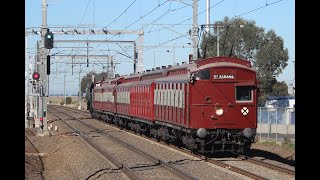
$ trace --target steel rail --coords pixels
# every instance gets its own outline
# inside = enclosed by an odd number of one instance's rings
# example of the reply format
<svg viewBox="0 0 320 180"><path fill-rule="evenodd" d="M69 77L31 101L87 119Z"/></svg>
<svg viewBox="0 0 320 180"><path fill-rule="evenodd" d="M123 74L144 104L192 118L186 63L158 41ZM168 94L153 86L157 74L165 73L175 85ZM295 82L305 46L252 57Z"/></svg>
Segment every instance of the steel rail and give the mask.
<svg viewBox="0 0 320 180"><path fill-rule="evenodd" d="M112 157L112 156L97 145L85 135L70 124L68 122L64 121L63 118L56 113L51 110L48 109L48 111L50 111L56 116L62 119L63 121L62 122L64 123L71 129L75 132L83 139L89 144L106 158L112 163L120 170L124 173L130 178L136 180L140 180L144 179L140 177L129 168L126 166L120 163L119 161Z"/></svg>
<svg viewBox="0 0 320 180"><path fill-rule="evenodd" d="M240 155L241 156L237 157L241 159L249 162L252 163L271 169L286 173L290 175L295 175L295 171L293 170L278 166L267 162L263 162L263 161L250 158L246 156Z"/></svg>
<svg viewBox="0 0 320 180"><path fill-rule="evenodd" d="M40 155L40 152L38 150L27 136L24 137L29 141L29 142L34 149L36 150L38 156L38 160L39 159L41 164L41 168L39 172L40 175L42 179L45 179L43 175L44 169L44 165L42 159ZM29 131L34 135L34 134L31 130L27 129Z"/></svg>
<svg viewBox="0 0 320 180"><path fill-rule="evenodd" d="M196 178L185 172L175 167L174 166L159 159L158 159L150 154L147 153L125 142L120 139L109 134L105 132L103 132L99 129L85 122L84 122L77 118L69 114L68 115L78 120L84 124L88 127L94 129L94 130L99 132L104 135L107 136L118 143L123 145L133 151L149 160L154 163L159 164L164 168L169 171L177 175L183 179L190 180L196 180L199 178Z"/></svg>

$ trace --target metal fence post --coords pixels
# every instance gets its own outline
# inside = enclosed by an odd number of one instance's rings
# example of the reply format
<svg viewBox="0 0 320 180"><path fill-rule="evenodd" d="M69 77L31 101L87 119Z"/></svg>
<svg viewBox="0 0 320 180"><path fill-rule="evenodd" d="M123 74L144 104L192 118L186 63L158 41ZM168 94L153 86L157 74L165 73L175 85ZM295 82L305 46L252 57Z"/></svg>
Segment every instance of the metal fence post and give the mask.
<svg viewBox="0 0 320 180"><path fill-rule="evenodd" d="M275 121L276 119L276 143L278 140L277 139L278 125L278 118L277 113L278 107L276 107L276 113L275 111L276 116L275 114L276 118Z"/></svg>
<svg viewBox="0 0 320 180"><path fill-rule="evenodd" d="M288 136L288 126L290 122L290 112L288 108L285 108L285 116L286 114L285 118L286 116L285 130L285 136Z"/></svg>
<svg viewBox="0 0 320 180"><path fill-rule="evenodd" d="M259 109L258 113L260 114L260 119L259 117L260 121L260 123L258 119L258 122L261 126L262 122L262 114L261 107L259 107ZM261 129L260 131L260 135L259 139L261 139Z"/></svg>
<svg viewBox="0 0 320 180"><path fill-rule="evenodd" d="M269 136L271 129L271 124L269 114L269 109L267 109L268 115L268 128L269 126L268 131L268 142L269 140Z"/></svg>

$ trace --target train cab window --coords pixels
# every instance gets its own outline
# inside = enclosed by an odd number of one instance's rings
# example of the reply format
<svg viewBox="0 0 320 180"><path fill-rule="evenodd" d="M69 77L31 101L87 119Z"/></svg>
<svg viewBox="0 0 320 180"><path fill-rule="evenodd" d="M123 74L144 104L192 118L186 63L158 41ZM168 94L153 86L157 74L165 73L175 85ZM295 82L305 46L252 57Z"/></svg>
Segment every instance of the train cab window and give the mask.
<svg viewBox="0 0 320 180"><path fill-rule="evenodd" d="M205 69L203 70L202 70L196 73L195 75L195 79L198 80L209 80L210 78L210 69Z"/></svg>
<svg viewBox="0 0 320 180"><path fill-rule="evenodd" d="M245 102L252 102L252 91L253 87L251 86L236 86L236 101Z"/></svg>

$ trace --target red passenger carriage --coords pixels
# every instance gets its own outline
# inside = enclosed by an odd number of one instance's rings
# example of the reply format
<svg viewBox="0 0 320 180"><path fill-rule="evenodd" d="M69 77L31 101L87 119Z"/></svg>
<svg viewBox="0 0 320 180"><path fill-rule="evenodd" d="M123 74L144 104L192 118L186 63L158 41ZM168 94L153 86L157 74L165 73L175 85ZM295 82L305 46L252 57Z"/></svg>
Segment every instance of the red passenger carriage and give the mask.
<svg viewBox="0 0 320 180"><path fill-rule="evenodd" d="M160 69L160 68L140 74L136 74L124 77L114 85L106 85L106 91L115 93L116 101L111 105L101 106L101 100L104 104L106 99L99 99L101 90L103 86L94 86L94 107L89 110L94 117L101 118L104 114L109 114L108 118L123 127L127 127L133 130L161 139L179 143L190 149L202 152L233 151L242 152L249 148L254 139L257 126L257 84L256 73L248 61L240 59L227 57L215 57L217 58L200 59L189 64L185 64Z"/></svg>

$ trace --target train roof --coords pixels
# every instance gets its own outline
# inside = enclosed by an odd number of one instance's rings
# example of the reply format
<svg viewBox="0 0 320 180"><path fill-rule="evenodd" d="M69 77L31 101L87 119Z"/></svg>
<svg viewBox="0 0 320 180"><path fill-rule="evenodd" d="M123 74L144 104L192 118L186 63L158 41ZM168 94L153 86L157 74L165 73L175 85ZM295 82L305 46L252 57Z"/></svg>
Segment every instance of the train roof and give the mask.
<svg viewBox="0 0 320 180"><path fill-rule="evenodd" d="M243 65L248 67L251 68L252 66L250 62L250 61L234 57L226 57L220 56L222 57L212 57L204 59L199 59L194 62L196 63L198 67L201 66L205 65L206 64L220 62L230 62Z"/></svg>
<svg viewBox="0 0 320 180"><path fill-rule="evenodd" d="M246 60L241 59L232 57L209 57L211 58L201 59L196 60L189 63L183 62L182 64L178 64L174 66L171 65L154 68L152 70L148 70L129 75L125 75L112 79L110 79L96 83L104 87L112 85L114 86L116 81L122 81L117 85L120 87L130 86L134 84L135 85L149 85L153 82L157 83L174 82L189 82L189 73L186 71L193 73L203 69L215 67L225 67L229 66L237 67L250 70L255 71L250 62ZM174 72L178 70L182 70L185 74L181 74ZM102 87L97 86L97 89L101 89ZM172 70L174 74L171 75Z"/></svg>
<svg viewBox="0 0 320 180"><path fill-rule="evenodd" d="M188 74L182 74L180 75L168 76L156 79L155 80L156 83L165 83L170 82L181 83L188 82L189 78Z"/></svg>
<svg viewBox="0 0 320 180"><path fill-rule="evenodd" d="M123 78L125 79L129 79L139 77L140 78L142 74L140 73L135 73L137 74L128 75L124 75Z"/></svg>

